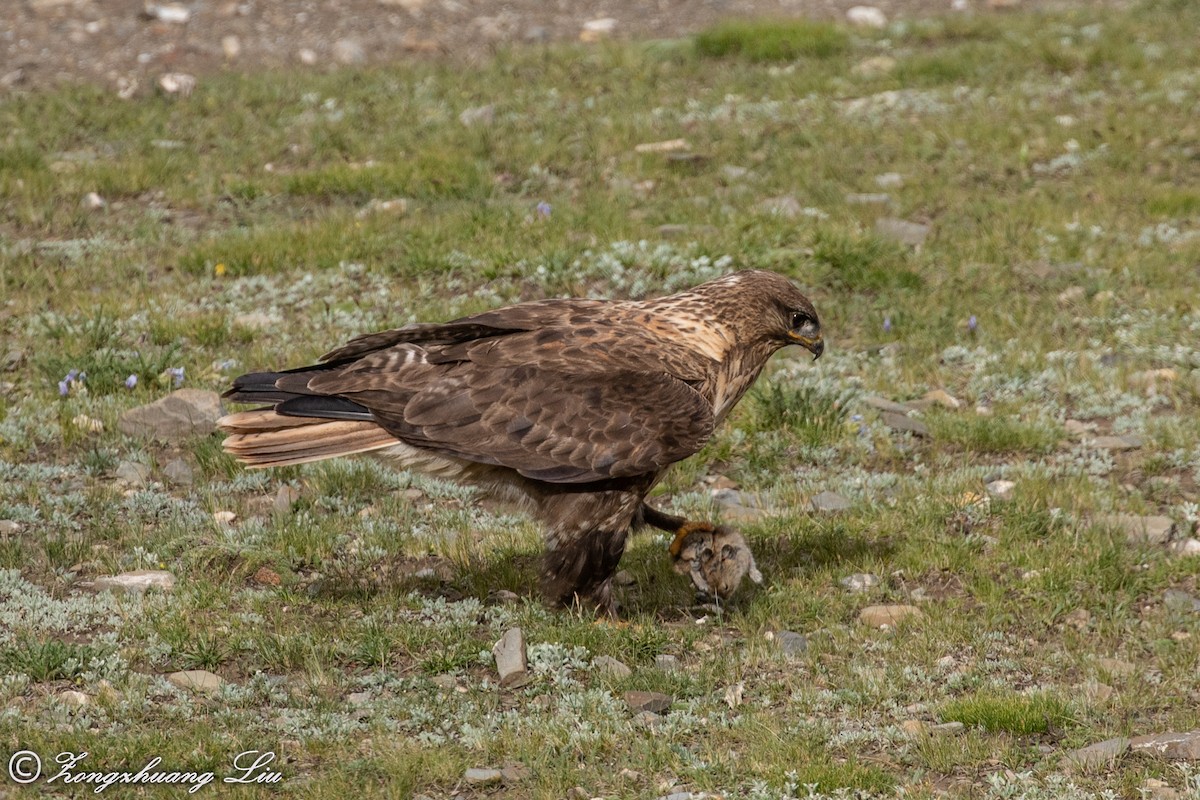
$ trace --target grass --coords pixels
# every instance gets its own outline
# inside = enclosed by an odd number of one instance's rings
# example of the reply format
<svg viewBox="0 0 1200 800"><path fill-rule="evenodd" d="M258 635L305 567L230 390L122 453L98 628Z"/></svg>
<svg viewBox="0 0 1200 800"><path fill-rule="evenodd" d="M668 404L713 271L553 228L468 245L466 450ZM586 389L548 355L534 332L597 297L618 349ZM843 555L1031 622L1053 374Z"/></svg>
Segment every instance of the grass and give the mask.
<svg viewBox="0 0 1200 800"><path fill-rule="evenodd" d="M1200 220L1197 215L1195 4L1168 0L1115 9L959 14L862 32L824 23L735 21L680 43L614 43L499 52L487 63L205 75L187 100L148 93L117 103L106 88L70 85L4 95L0 107L0 365L0 437L0 556L0 738L43 755L88 750L98 770L160 757L169 767L223 770L240 749L276 750L286 784L246 789L247 796L466 796L656 798L683 791L760 799L860 793L863 797L1136 797L1151 777L1195 797L1195 776L1156 760L1128 758L1095 773L1069 773L1063 755L1106 738L1200 728L1194 693L1200 629L1167 590L1197 595L1196 562L1170 547L1137 543L1095 521L1110 513L1169 515L1185 539L1200 516ZM766 577L718 614L693 607L687 582L672 571L657 532L635 533L622 560L623 625L543 608L535 593L541 532L526 519L465 489L363 460L246 472L222 452L218 433L164 445L123 436L119 415L182 385L221 392L240 371L303 365L355 334L550 296L643 297L679 289L743 266L778 269L803 286L822 316L826 355L782 352L701 453L667 473L651 500L666 511L738 525ZM499 691L490 647L513 625L526 633L532 680L523 689ZM961 402L915 411L930 435L896 433L866 398L913 402L937 387ZM177 588L138 597L94 591L96 577L137 569L169 569ZM924 616L883 632L857 622L865 605L918 604ZM164 675L191 667L215 671L229 682L215 697L176 689ZM638 718L623 702L628 689L669 693L673 708L659 719ZM891 241L876 229L880 216L929 225L920 248ZM464 770L518 764L524 775L496 788L466 784ZM910 724L963 721L962 735L909 736ZM683 138L692 157L683 161L636 145ZM620 659L633 673L618 680L593 666L598 655ZM195 469L191 485L170 483L164 467L180 459ZM783 655L774 632L804 634L807 651ZM1140 436L1141 447L1108 450L1093 440L1104 435ZM819 492L845 497L845 511L813 512ZM458 114L491 103L493 120L467 127ZM862 594L842 587L857 572L879 578ZM88 375L61 397L57 385L73 369ZM59 699L70 688L92 698L81 710ZM987 495L999 478L1016 484L1010 498ZM79 199L94 190L109 204L88 212ZM895 68L854 69L884 54Z"/></svg>
<svg viewBox="0 0 1200 800"><path fill-rule="evenodd" d="M851 38L845 31L829 23L792 19L769 20L731 20L705 30L695 37L696 52L705 57L721 58L737 56L755 62L781 61L787 62L805 58L826 59L848 52Z"/></svg>
<svg viewBox="0 0 1200 800"><path fill-rule="evenodd" d="M1027 695L988 693L980 693L972 696L956 699L942 706L940 714L945 720L961 722L968 726L981 728L990 733L1003 732L1024 736L1043 733L1069 725L1072 720L1070 707L1063 699L1043 693Z"/></svg>

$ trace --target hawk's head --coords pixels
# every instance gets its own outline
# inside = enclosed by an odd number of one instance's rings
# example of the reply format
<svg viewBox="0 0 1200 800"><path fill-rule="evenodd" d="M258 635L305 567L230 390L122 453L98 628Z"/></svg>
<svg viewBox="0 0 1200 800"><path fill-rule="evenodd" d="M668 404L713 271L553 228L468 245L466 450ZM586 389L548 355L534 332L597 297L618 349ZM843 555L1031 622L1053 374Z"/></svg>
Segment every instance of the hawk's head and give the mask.
<svg viewBox="0 0 1200 800"><path fill-rule="evenodd" d="M824 345L817 312L810 301L785 277L774 272L759 270L746 270L723 278L732 289L737 314L743 318L743 329L756 332L759 338L780 346L798 344L813 353L816 359L823 353Z"/></svg>

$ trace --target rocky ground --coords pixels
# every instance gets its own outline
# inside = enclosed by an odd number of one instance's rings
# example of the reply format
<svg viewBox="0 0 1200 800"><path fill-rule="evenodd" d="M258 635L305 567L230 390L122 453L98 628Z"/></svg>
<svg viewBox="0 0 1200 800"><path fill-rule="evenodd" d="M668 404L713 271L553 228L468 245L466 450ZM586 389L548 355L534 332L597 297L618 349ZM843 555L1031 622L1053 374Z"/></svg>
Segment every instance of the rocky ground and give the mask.
<svg viewBox="0 0 1200 800"><path fill-rule="evenodd" d="M622 39L672 38L689 35L722 19L769 15L843 19L850 8L868 6L890 19L951 12L988 13L1097 4L1083 0L883 0L867 3L844 0L610 0L599 2L512 0L199 0L195 2L133 2L129 0L8 0L0 28L0 87L38 85L82 78L132 91L136 85L150 86L162 73L200 74L223 69L251 70L288 68L327 69L342 65L378 64L413 58L485 59L510 45L611 38Z"/></svg>

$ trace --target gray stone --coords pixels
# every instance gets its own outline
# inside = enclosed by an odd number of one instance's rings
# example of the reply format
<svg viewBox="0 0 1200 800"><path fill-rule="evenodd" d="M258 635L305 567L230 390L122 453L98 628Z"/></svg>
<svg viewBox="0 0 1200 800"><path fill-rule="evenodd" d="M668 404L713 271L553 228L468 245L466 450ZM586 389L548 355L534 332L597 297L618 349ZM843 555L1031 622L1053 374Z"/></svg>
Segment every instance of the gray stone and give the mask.
<svg viewBox="0 0 1200 800"><path fill-rule="evenodd" d="M614 575L613 579L614 583L619 586L633 586L637 584L637 580L628 570L620 570Z"/></svg>
<svg viewBox="0 0 1200 800"><path fill-rule="evenodd" d="M137 462L123 461L118 466L115 472L115 477L117 481L131 487L138 488L145 486L149 482L150 468L143 464Z"/></svg>
<svg viewBox="0 0 1200 800"><path fill-rule="evenodd" d="M188 388L177 390L155 402L126 411L119 417L118 428L127 435L154 438L170 442L181 440L194 435L206 435L214 431L221 413L219 396L214 392Z"/></svg>
<svg viewBox="0 0 1200 800"><path fill-rule="evenodd" d="M897 432L907 432L919 437L928 437L930 433L927 425L919 420L915 419L903 414L884 412L881 416L883 423L890 429Z"/></svg>
<svg viewBox="0 0 1200 800"><path fill-rule="evenodd" d="M1179 555L1187 557L1200 555L1200 539L1192 538L1187 539L1177 543L1176 551Z"/></svg>
<svg viewBox="0 0 1200 800"><path fill-rule="evenodd" d="M166 464L163 469L163 474L170 484L185 486L191 485L194 481L195 475L193 468L185 461L181 459L174 459Z"/></svg>
<svg viewBox="0 0 1200 800"><path fill-rule="evenodd" d="M85 693L74 690L64 690L58 694L59 700L65 705L77 708L81 708L90 704L90 697Z"/></svg>
<svg viewBox="0 0 1200 800"><path fill-rule="evenodd" d="M592 666L598 673L611 678L620 679L627 678L632 674L632 670L625 664L618 659L608 656L596 656L592 662Z"/></svg>
<svg viewBox="0 0 1200 800"><path fill-rule="evenodd" d="M887 18L883 11L873 6L858 5L850 8L846 11L846 18L851 24L863 27L882 29L887 26Z"/></svg>
<svg viewBox="0 0 1200 800"><path fill-rule="evenodd" d="M7 352L0 361L0 370L7 372L14 371L20 367L24 361L24 355L22 351L13 349Z"/></svg>
<svg viewBox="0 0 1200 800"><path fill-rule="evenodd" d="M172 673L166 676L166 680L177 687L211 694L217 692L226 682L223 678L206 670L187 670Z"/></svg>
<svg viewBox="0 0 1200 800"><path fill-rule="evenodd" d="M915 620L920 619L924 616L920 609L911 605L872 605L862 609L857 617L860 622L874 628L886 626L894 626L906 620L911 619Z"/></svg>
<svg viewBox="0 0 1200 800"><path fill-rule="evenodd" d="M176 95L180 97L189 97L196 88L197 82L195 76L185 73L165 73L158 78L158 86L166 95Z"/></svg>
<svg viewBox="0 0 1200 800"><path fill-rule="evenodd" d="M775 641L781 653L788 656L799 655L807 651L808 643L806 637L799 633L788 630L785 630L775 633Z"/></svg>
<svg viewBox="0 0 1200 800"><path fill-rule="evenodd" d="M655 657L655 664L656 668L664 672L676 672L680 667L677 656L666 654L660 654Z"/></svg>
<svg viewBox="0 0 1200 800"><path fill-rule="evenodd" d="M875 204L882 205L891 203L891 196L885 193L850 193L845 196L846 203L852 205L870 205Z"/></svg>
<svg viewBox="0 0 1200 800"><path fill-rule="evenodd" d="M864 573L854 573L840 580L839 584L848 591L854 593L859 593L867 591L880 584L880 578L874 574Z"/></svg>
<svg viewBox="0 0 1200 800"><path fill-rule="evenodd" d="M881 237L914 247L922 246L930 231L930 227L927 225L894 218L881 218L876 220L875 231Z"/></svg>
<svg viewBox="0 0 1200 800"><path fill-rule="evenodd" d="M489 593L489 599L492 603L500 605L515 605L520 603L520 596L510 590L500 589Z"/></svg>
<svg viewBox="0 0 1200 800"><path fill-rule="evenodd" d="M468 768L464 774L464 780L469 784L480 786L496 784L500 783L503 779L503 773L499 769L476 768Z"/></svg>
<svg viewBox="0 0 1200 800"><path fill-rule="evenodd" d="M965 725L961 722L953 721L935 725L929 727L930 734L937 735L961 735L965 730Z"/></svg>
<svg viewBox="0 0 1200 800"><path fill-rule="evenodd" d="M280 486L273 501L273 510L277 513L284 514L290 512L293 506L300 498L300 492L289 485L285 485Z"/></svg>
<svg viewBox="0 0 1200 800"><path fill-rule="evenodd" d="M878 187L885 189L892 189L901 187L904 183L903 176L899 173L893 172L889 172L875 176L875 182Z"/></svg>
<svg viewBox="0 0 1200 800"><path fill-rule="evenodd" d="M237 35L227 35L221 38L222 51L226 59L233 60L237 59L240 55L242 51L241 41Z"/></svg>
<svg viewBox="0 0 1200 800"><path fill-rule="evenodd" d="M96 578L94 582L94 588L120 593L124 592L135 594L140 594L152 588L170 592L173 589L176 581L172 573L159 570L137 570L110 576L101 576Z"/></svg>
<svg viewBox="0 0 1200 800"><path fill-rule="evenodd" d="M904 415L908 414L911 409L906 405L884 398L876 396L868 396L862 399L863 404L876 410Z"/></svg>
<svg viewBox="0 0 1200 800"><path fill-rule="evenodd" d="M1200 599L1197 598L1186 592L1174 589L1165 591L1163 599L1164 606L1174 611L1196 613L1200 613Z"/></svg>
<svg viewBox="0 0 1200 800"><path fill-rule="evenodd" d="M350 693L347 697L347 702L355 707L365 705L372 700L370 692L364 691L360 692Z"/></svg>
<svg viewBox="0 0 1200 800"><path fill-rule="evenodd" d="M1168 760L1176 760L1195 761L1200 760L1200 729L1187 732L1172 732L1134 737L1129 742L1130 750L1135 753L1143 753L1155 755Z"/></svg>
<svg viewBox="0 0 1200 800"><path fill-rule="evenodd" d="M0 520L0 537L7 537L11 535L16 535L21 529L20 523L12 520Z"/></svg>
<svg viewBox="0 0 1200 800"><path fill-rule="evenodd" d="M1008 480L997 480L989 483L985 486L988 495L998 500L1007 500L1011 499L1016 483Z"/></svg>
<svg viewBox="0 0 1200 800"><path fill-rule="evenodd" d="M1067 763L1079 769L1090 771L1105 768L1114 763L1125 753L1130 749L1130 738L1118 737L1080 748L1069 753L1064 757Z"/></svg>
<svg viewBox="0 0 1200 800"><path fill-rule="evenodd" d="M336 41L332 47L332 54L335 60L342 64L350 65L363 64L367 59L367 54L361 42L353 38L343 38Z"/></svg>
<svg viewBox="0 0 1200 800"><path fill-rule="evenodd" d="M178 3L147 3L143 8L143 16L161 22L175 24L182 24L187 23L191 15L191 10L185 5Z"/></svg>
<svg viewBox="0 0 1200 800"><path fill-rule="evenodd" d="M758 203L757 207L760 211L789 219L794 219L802 214L802 206L796 198L790 195L766 199Z"/></svg>
<svg viewBox="0 0 1200 800"><path fill-rule="evenodd" d="M628 691L624 693L624 698L629 707L636 712L650 712L656 714L663 714L670 708L672 701L671 697L662 693L645 691Z"/></svg>
<svg viewBox="0 0 1200 800"><path fill-rule="evenodd" d="M495 115L495 107L491 104L468 108L460 113L458 118L460 123L466 127L471 127L479 125L488 126L494 121Z"/></svg>
<svg viewBox="0 0 1200 800"><path fill-rule="evenodd" d="M1175 523L1171 518L1159 515L1143 516L1124 514L1104 515L1098 520L1102 525L1122 531L1130 542L1152 544L1166 544L1175 536Z"/></svg>
<svg viewBox="0 0 1200 800"><path fill-rule="evenodd" d="M493 648L493 654L495 658L500 679L500 688L518 688L528 683L530 679L524 636L521 628L511 628L496 643Z"/></svg>
<svg viewBox="0 0 1200 800"><path fill-rule="evenodd" d="M1087 443L1094 448L1116 451L1126 451L1140 448L1144 446L1144 439L1140 435L1132 435L1112 436L1104 436L1096 437Z"/></svg>
<svg viewBox="0 0 1200 800"><path fill-rule="evenodd" d="M816 495L810 500L814 511L825 513L831 513L840 512L848 510L852 507L850 500L835 492L829 491L822 491Z"/></svg>

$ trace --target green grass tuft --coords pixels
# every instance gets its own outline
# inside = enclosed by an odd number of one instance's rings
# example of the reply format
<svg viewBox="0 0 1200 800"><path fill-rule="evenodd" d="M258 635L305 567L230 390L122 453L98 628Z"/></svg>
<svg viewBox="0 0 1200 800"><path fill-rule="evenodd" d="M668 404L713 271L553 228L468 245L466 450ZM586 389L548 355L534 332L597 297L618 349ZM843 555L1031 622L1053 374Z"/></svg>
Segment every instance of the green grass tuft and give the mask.
<svg viewBox="0 0 1200 800"><path fill-rule="evenodd" d="M1051 452L1063 437L1063 431L1056 425L1044 422L1028 422L1003 416L985 416L945 413L930 414L927 422L935 438L977 454L1007 454L1018 453L1041 454Z"/></svg>
<svg viewBox="0 0 1200 800"><path fill-rule="evenodd" d="M790 386L783 383L762 381L751 392L754 414L754 428L761 431L786 430L806 445L815 446L828 444L844 436L847 431L848 408L855 394L849 391L831 391L815 386Z"/></svg>
<svg viewBox="0 0 1200 800"><path fill-rule="evenodd" d="M827 59L845 53L850 48L850 39L845 31L831 24L805 20L731 20L714 26L698 34L695 40L697 52L702 56L719 58L738 57L753 61L789 61L805 58Z"/></svg>
<svg viewBox="0 0 1200 800"><path fill-rule="evenodd" d="M954 700L942 706L940 716L947 721L957 721L972 727L979 727L989 732L1004 732L1020 735L1044 733L1052 728L1059 729L1072 723L1073 717L1069 703L1049 693L1028 694L1004 693L980 693L975 695Z"/></svg>
<svg viewBox="0 0 1200 800"><path fill-rule="evenodd" d="M0 649L0 665L5 673L24 674L32 681L39 682L73 678L88 667L90 660L100 654L93 646L65 642L55 639L40 640L25 638Z"/></svg>
<svg viewBox="0 0 1200 800"><path fill-rule="evenodd" d="M823 229L817 233L812 245L812 259L824 269L823 283L833 288L857 292L876 292L888 289L919 289L923 282L920 275L908 268L909 253L898 245L871 235L850 234Z"/></svg>

